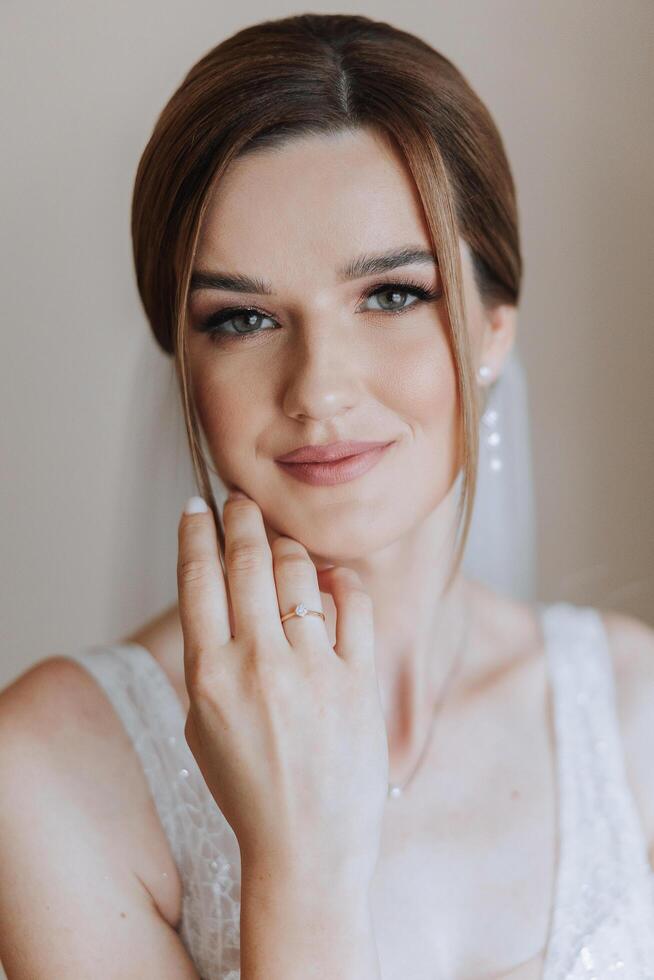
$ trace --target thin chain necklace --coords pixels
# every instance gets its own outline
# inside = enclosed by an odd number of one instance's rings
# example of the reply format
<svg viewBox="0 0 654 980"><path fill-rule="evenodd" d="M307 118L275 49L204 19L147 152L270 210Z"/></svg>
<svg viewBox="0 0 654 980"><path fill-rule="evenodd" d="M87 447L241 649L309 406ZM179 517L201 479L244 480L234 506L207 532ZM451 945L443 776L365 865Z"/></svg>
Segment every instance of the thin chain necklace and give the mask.
<svg viewBox="0 0 654 980"><path fill-rule="evenodd" d="M463 654L470 627L470 616L468 613L465 623L461 642L450 667L439 696L436 700L426 740L417 762L407 779L401 784L388 782L387 798L397 798L402 796L415 775L424 757L431 742L431 738L438 710L443 701L448 688L463 660Z"/></svg>

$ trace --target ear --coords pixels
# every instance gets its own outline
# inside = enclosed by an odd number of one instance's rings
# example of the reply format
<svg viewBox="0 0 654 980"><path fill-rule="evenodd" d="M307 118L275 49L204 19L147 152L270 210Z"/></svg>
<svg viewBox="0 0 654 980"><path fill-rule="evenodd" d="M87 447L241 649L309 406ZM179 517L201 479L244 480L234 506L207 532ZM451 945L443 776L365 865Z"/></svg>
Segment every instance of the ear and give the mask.
<svg viewBox="0 0 654 980"><path fill-rule="evenodd" d="M517 323L517 309L514 305L506 304L496 304L485 315L483 335L480 352L480 363L488 366L489 372L483 383L487 385L492 384L502 372L504 363L515 342Z"/></svg>

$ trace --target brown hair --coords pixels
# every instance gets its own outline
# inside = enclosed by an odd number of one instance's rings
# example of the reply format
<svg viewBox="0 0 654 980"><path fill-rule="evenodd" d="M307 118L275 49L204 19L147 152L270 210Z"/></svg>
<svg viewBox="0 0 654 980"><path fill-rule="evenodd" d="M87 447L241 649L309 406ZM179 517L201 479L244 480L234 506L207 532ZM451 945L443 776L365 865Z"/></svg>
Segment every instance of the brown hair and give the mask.
<svg viewBox="0 0 654 980"><path fill-rule="evenodd" d="M164 351L174 356L197 488L212 508L222 552L225 538L210 482L190 385L186 342L188 290L199 232L210 192L233 160L261 148L277 146L297 135L328 133L371 126L390 137L403 156L416 185L439 266L451 333L450 340L457 377L463 457L463 480L456 525L461 532L448 586L462 559L473 510L478 458L480 409L465 317L458 235L470 246L476 283L485 305L501 302L517 305L522 271L515 188L502 140L489 112L454 64L417 37L383 22L358 15L302 14L250 25L211 49L192 67L159 116L138 167L133 194L131 228L138 290L155 339Z"/></svg>

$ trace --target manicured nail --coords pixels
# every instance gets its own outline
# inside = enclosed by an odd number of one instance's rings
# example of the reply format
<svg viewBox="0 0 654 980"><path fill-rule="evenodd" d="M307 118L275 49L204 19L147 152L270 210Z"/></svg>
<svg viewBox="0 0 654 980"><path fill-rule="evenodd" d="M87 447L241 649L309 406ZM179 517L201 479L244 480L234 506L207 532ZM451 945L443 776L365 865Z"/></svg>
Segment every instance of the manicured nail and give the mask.
<svg viewBox="0 0 654 980"><path fill-rule="evenodd" d="M209 508L207 504L203 498L199 496L191 496L187 501L184 507L184 514L190 514L207 512Z"/></svg>

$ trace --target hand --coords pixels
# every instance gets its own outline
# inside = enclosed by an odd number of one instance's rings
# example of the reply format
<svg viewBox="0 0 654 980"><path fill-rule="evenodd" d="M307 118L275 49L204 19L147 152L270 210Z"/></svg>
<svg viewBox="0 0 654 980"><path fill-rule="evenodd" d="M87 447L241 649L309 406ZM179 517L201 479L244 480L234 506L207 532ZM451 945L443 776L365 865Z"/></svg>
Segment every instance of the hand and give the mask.
<svg viewBox="0 0 654 980"><path fill-rule="evenodd" d="M178 586L180 619L184 638L185 679L190 701L184 734L210 791L239 841L242 859L273 873L300 869L329 881L338 873L372 876L377 861L388 778L388 745L374 658L373 605L353 569L335 566L318 573L304 545L283 535L268 542L262 512L254 501L245 497L227 500L224 511L225 573L220 561L215 523L211 511L182 515L179 526ZM301 601L310 609L322 610L318 577L336 606L336 644L331 646L324 621L317 616L293 617L281 624L280 617Z"/></svg>

